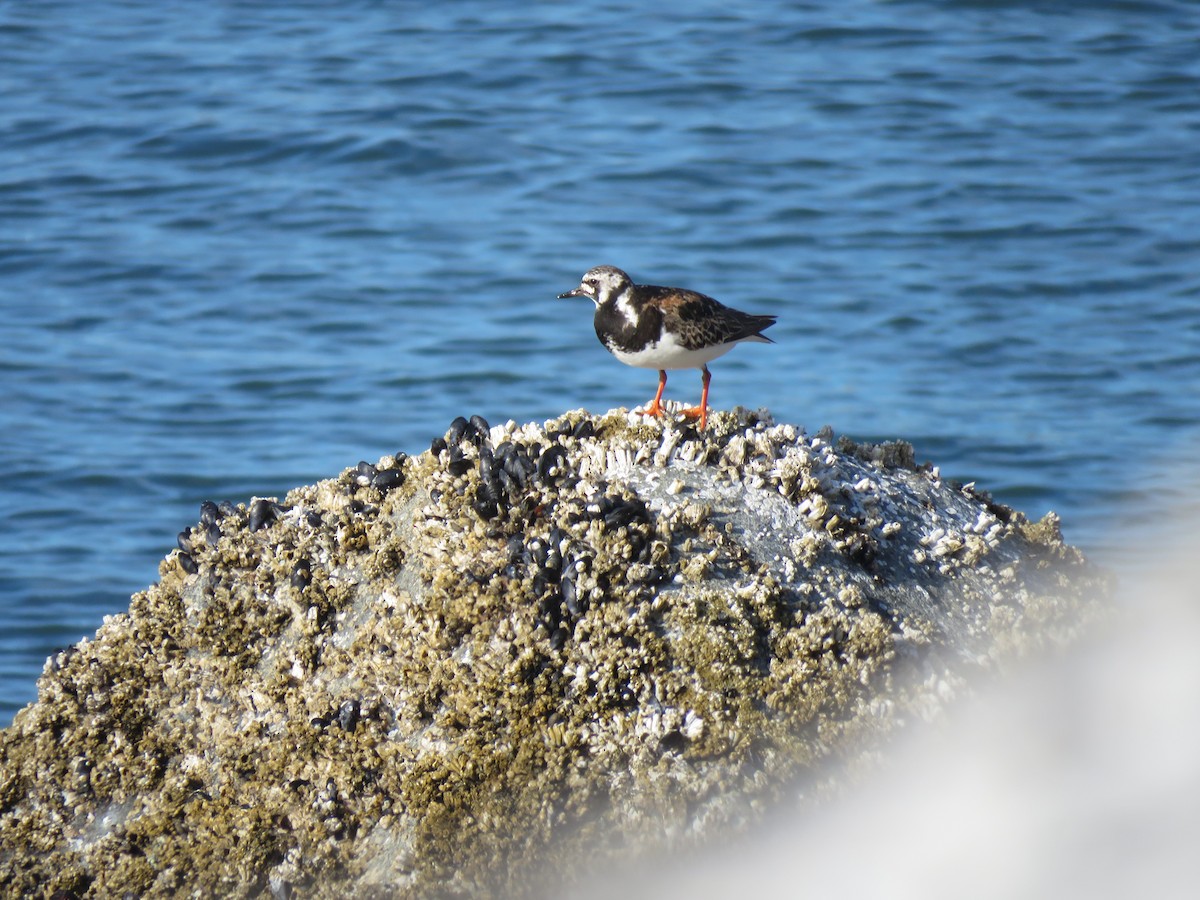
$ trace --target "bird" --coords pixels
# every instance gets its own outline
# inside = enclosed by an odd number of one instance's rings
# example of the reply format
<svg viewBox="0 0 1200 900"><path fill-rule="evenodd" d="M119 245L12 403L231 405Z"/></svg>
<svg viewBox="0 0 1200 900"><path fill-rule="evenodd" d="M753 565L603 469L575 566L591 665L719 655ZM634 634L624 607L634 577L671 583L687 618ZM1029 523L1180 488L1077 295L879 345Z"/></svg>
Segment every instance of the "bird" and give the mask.
<svg viewBox="0 0 1200 900"><path fill-rule="evenodd" d="M749 314L726 306L704 294L681 288L635 284L627 273L609 264L589 268L576 288L558 295L559 299L586 296L595 304L594 327L599 340L622 364L659 370L658 392L643 414L657 417L665 413L661 402L669 370L696 368L702 372L702 393L700 405L681 411L687 418L698 418L701 432L706 426L711 375L706 363L730 351L739 342L775 343L761 332L775 323L777 316Z"/></svg>

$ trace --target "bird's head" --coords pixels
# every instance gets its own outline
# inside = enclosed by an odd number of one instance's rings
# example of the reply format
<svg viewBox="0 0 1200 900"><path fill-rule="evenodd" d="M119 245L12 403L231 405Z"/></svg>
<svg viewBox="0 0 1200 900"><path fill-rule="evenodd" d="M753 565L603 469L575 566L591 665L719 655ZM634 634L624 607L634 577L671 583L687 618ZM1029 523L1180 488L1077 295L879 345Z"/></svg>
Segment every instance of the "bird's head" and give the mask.
<svg viewBox="0 0 1200 900"><path fill-rule="evenodd" d="M598 307L609 299L619 295L633 284L627 273L613 266L603 265L591 268L584 274L578 287L572 290L559 295L560 299L569 297L588 296Z"/></svg>

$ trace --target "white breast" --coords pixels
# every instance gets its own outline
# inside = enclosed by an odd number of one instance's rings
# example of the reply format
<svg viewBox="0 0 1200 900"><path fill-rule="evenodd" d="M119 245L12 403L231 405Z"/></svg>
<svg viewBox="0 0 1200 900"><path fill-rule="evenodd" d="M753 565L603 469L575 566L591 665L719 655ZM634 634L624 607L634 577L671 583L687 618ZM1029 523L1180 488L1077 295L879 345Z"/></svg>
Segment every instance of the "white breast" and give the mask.
<svg viewBox="0 0 1200 900"><path fill-rule="evenodd" d="M691 351L680 345L672 334L666 332L662 339L637 351L631 352L617 348L610 344L605 345L621 362L631 366L653 369L671 370L676 369L700 368L710 361L724 354L734 347L737 342L722 343Z"/></svg>

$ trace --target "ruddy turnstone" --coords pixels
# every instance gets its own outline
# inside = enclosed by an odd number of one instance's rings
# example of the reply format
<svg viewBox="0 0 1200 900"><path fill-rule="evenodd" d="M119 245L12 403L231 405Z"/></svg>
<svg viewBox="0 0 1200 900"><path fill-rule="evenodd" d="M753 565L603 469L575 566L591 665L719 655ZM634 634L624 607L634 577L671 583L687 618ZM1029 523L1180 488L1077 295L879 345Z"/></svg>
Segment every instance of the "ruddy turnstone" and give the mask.
<svg viewBox="0 0 1200 900"><path fill-rule="evenodd" d="M706 363L729 351L735 344L745 341L772 343L761 332L775 323L776 316L750 314L724 306L713 298L686 289L635 284L625 272L612 266L602 265L588 270L583 276L579 287L559 295L559 299L587 295L595 305L594 327L601 343L622 362L628 365L659 370L658 393L643 414L657 416L664 414L661 400L667 379L666 370L697 368L702 371L702 397L699 407L682 410L685 417L698 417L700 430L705 429L711 376Z"/></svg>

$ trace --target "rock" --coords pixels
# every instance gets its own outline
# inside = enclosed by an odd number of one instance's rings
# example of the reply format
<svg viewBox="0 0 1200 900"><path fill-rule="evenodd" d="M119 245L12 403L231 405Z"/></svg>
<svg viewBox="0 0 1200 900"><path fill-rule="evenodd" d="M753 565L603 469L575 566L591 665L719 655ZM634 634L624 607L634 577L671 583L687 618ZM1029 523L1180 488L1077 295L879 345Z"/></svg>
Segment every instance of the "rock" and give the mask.
<svg viewBox="0 0 1200 900"><path fill-rule="evenodd" d="M17 894L116 896L523 896L563 885L623 853L693 847L753 825L783 798L830 794L849 766L866 764L907 721L931 717L978 673L1015 657L1071 640L1092 613L1107 581L1063 542L1052 515L1035 525L974 489L945 482L904 444L861 445L772 423L765 413L737 411L711 414L707 433L618 411L596 418L575 411L542 426L459 422L426 453L361 464L330 480L241 506L208 504L160 567L161 582L133 596L128 613L108 617L95 636L48 660L34 702L0 736L0 881Z"/></svg>

